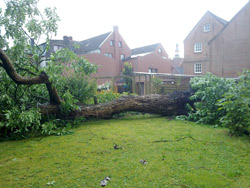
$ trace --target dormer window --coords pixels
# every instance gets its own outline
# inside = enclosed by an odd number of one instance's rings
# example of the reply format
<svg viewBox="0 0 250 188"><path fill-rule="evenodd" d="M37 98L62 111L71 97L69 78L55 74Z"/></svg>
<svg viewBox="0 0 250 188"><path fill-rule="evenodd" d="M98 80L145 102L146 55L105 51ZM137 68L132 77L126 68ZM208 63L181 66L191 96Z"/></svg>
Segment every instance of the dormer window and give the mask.
<svg viewBox="0 0 250 188"><path fill-rule="evenodd" d="M162 49L160 47L158 50L159 53L162 53Z"/></svg>
<svg viewBox="0 0 250 188"><path fill-rule="evenodd" d="M194 52L197 53L201 53L202 51L202 43L201 42L197 42L196 44L195 42L194 48Z"/></svg>
<svg viewBox="0 0 250 188"><path fill-rule="evenodd" d="M114 46L114 40L110 40L110 46Z"/></svg>
<svg viewBox="0 0 250 188"><path fill-rule="evenodd" d="M204 27L204 32L209 32L210 30L210 24L205 24Z"/></svg>

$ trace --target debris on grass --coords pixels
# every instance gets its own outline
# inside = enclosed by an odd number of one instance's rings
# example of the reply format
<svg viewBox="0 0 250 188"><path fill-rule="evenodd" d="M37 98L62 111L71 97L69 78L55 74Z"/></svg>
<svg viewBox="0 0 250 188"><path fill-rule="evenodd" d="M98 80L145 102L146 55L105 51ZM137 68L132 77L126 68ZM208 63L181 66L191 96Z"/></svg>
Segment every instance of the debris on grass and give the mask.
<svg viewBox="0 0 250 188"><path fill-rule="evenodd" d="M100 185L103 187L105 187L107 184L109 180L110 182L111 178L107 176L108 177L106 177L102 180L100 181Z"/></svg>
<svg viewBox="0 0 250 188"><path fill-rule="evenodd" d="M56 181L53 180L53 181L47 183L46 185L49 186L54 186L56 182Z"/></svg>
<svg viewBox="0 0 250 188"><path fill-rule="evenodd" d="M115 150L122 149L122 147L116 144L114 144L114 148Z"/></svg>
<svg viewBox="0 0 250 188"><path fill-rule="evenodd" d="M143 159L143 160L138 161L144 165L149 163L147 162L149 161L147 161Z"/></svg>

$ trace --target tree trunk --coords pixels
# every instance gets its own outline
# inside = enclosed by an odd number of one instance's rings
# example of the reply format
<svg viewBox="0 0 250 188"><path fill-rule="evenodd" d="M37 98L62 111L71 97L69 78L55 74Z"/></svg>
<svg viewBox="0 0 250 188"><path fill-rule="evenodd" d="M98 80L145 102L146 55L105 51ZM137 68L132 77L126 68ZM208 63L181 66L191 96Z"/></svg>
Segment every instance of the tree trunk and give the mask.
<svg viewBox="0 0 250 188"><path fill-rule="evenodd" d="M120 112L132 111L148 113L164 115L164 116L181 115L188 114L185 107L187 103L192 103L189 99L191 92L176 92L168 95L158 95L136 96L124 96L118 99L105 103L95 105L85 106L80 106L80 110L75 111L70 114L71 117L84 117L89 118L87 117L108 118L113 116L111 115L122 113ZM58 106L54 105L49 105L43 106L43 104L40 108L42 114L59 114L60 112Z"/></svg>
<svg viewBox="0 0 250 188"><path fill-rule="evenodd" d="M5 69L6 72L11 79L17 84L29 85L38 84L46 84L48 92L49 92L50 99L50 103L58 105L62 103L61 99L58 94L56 88L53 88L51 82L49 82L49 79L47 74L43 72L38 76L30 77L24 77L18 74L15 69L11 61L8 56L4 53L4 52L0 47L0 66Z"/></svg>

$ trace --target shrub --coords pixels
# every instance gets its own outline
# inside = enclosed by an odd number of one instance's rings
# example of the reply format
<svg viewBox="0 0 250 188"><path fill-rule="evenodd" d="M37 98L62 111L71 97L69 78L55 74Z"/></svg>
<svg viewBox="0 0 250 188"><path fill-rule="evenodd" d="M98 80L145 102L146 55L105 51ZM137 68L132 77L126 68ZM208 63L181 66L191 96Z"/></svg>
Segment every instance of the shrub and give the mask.
<svg viewBox="0 0 250 188"><path fill-rule="evenodd" d="M231 133L238 134L236 135L241 135L245 134L250 135L250 70L246 71L245 70L241 76L240 76L238 81L237 84L233 84L229 91L225 94L224 98L219 101L220 108L218 108L222 111L226 111L226 113L222 119L221 117L221 121L224 125L229 127Z"/></svg>
<svg viewBox="0 0 250 188"><path fill-rule="evenodd" d="M218 110L218 105L217 100L222 99L224 94L229 91L229 89L231 86L233 82L232 80L227 80L224 78L220 78L208 72L205 76L192 78L190 82L190 84L192 88L195 92L195 94L191 96L191 100L195 101L194 105L195 107L195 111L194 109L189 113L188 120L197 121L195 122L202 123L211 124L215 125L220 123L220 118L224 116L226 113L225 109Z"/></svg>
<svg viewBox="0 0 250 188"><path fill-rule="evenodd" d="M116 93L111 90L101 90L103 91L96 92L96 96L98 103L103 103L119 98L121 95L118 93Z"/></svg>

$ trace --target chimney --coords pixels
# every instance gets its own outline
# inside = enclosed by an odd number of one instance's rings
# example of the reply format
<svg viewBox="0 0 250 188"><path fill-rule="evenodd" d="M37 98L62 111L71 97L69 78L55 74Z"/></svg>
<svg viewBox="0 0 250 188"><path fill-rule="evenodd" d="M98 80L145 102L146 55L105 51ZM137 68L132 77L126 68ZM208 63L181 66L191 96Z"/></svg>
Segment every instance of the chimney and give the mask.
<svg viewBox="0 0 250 188"><path fill-rule="evenodd" d="M180 45L176 44L175 57L175 58L179 58L179 46Z"/></svg>
<svg viewBox="0 0 250 188"><path fill-rule="evenodd" d="M113 26L113 30L117 32L118 32L118 26Z"/></svg>
<svg viewBox="0 0 250 188"><path fill-rule="evenodd" d="M64 41L69 40L67 36L63 36L63 39Z"/></svg>

